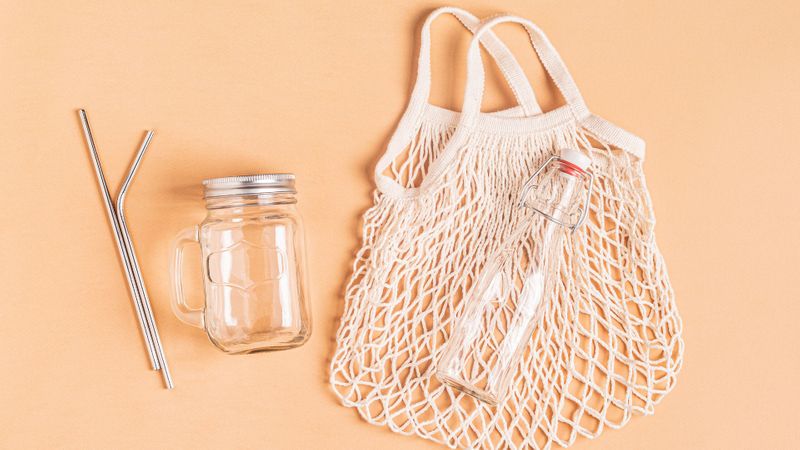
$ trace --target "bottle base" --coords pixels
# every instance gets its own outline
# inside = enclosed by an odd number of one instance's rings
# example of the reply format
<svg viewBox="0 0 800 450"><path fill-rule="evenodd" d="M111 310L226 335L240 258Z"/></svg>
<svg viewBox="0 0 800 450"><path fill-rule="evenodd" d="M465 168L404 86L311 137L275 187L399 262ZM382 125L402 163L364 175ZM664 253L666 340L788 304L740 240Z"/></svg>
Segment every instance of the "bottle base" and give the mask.
<svg viewBox="0 0 800 450"><path fill-rule="evenodd" d="M494 395L486 391L482 390L470 385L460 378L436 371L436 378L444 384L472 397L488 405L493 407L499 404L498 398Z"/></svg>

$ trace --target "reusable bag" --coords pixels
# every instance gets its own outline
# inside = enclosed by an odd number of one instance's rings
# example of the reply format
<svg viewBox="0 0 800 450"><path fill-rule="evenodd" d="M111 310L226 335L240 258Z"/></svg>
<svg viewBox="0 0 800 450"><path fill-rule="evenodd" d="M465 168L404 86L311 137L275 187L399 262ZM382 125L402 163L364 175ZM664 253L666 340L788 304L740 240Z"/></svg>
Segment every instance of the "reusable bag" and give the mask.
<svg viewBox="0 0 800 450"><path fill-rule="evenodd" d="M673 388L683 358L682 326L664 263L654 237L655 220L643 173L644 141L590 113L564 63L542 31L530 21L512 16L494 17L481 25L474 16L454 7L434 10L422 27L417 79L410 103L376 168L375 205L364 214L363 246L356 256L331 365L330 381L337 395L370 423L386 425L400 434L413 434L457 448L549 448L553 443L568 447L579 434L593 439L607 427L620 428L635 414L653 414L655 404ZM563 147L579 148L591 157L595 183L585 226L563 240L563 259L555 291L550 295L505 401L492 408L441 384L433 374L443 345L464 307L464 300L485 262L522 218L517 206L521 186L544 161ZM430 105L430 23L443 12L455 15L474 35L468 52L466 89L462 114ZM543 114L521 69L490 29L503 21L523 24L541 61L567 104ZM497 61L520 106L496 113L480 113L485 78L478 43Z"/></svg>

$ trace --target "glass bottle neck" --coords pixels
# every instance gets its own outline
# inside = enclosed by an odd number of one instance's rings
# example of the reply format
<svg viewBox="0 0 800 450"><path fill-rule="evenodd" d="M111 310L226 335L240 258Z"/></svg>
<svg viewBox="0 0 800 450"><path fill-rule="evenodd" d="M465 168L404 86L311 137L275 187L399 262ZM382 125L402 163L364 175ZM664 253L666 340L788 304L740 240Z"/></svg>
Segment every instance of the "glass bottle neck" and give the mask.
<svg viewBox="0 0 800 450"><path fill-rule="evenodd" d="M563 224L542 216L543 215L536 213L544 223L542 234L537 245L537 251L544 253L560 248L560 246L562 239L569 230Z"/></svg>

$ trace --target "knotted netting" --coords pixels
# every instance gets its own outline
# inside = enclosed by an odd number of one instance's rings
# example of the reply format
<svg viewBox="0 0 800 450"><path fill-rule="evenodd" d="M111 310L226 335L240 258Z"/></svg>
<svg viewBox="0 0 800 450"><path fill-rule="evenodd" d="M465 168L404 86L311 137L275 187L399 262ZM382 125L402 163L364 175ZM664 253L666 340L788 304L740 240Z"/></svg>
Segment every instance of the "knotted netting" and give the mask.
<svg viewBox="0 0 800 450"><path fill-rule="evenodd" d="M480 114L454 146L454 134L465 121L459 114L424 103L416 107L413 100L406 115L414 119L401 122L397 133L409 135L401 148L391 149L378 168L379 189L363 219L362 246L355 257L331 365L330 382L344 404L355 408L367 422L387 426L400 434L414 434L452 447L493 449L567 447L580 435L595 438L607 427L620 428L635 414L650 415L661 398L673 388L683 358L682 328L663 258L656 245L654 213L643 176L643 142L594 115L569 107L511 123L509 118L521 115L517 108L497 114ZM580 148L591 157L595 182L587 219L580 231L566 236L555 287L544 304L532 339L519 364L507 399L494 408L441 384L434 374L441 351L484 264L519 223L518 196L525 182L556 150L565 147Z"/></svg>

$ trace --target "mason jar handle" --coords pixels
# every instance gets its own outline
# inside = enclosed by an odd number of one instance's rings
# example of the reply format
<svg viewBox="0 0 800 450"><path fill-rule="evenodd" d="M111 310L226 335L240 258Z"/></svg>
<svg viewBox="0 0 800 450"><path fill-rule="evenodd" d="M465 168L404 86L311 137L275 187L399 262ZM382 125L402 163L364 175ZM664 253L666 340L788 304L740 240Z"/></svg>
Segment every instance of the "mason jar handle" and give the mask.
<svg viewBox="0 0 800 450"><path fill-rule="evenodd" d="M204 328L203 315L203 308L193 309L187 305L182 283L183 255L185 246L189 244L199 244L199 227L195 225L181 231L176 237L173 244L171 268L172 296L171 302L172 310L178 319L187 324L200 328Z"/></svg>

